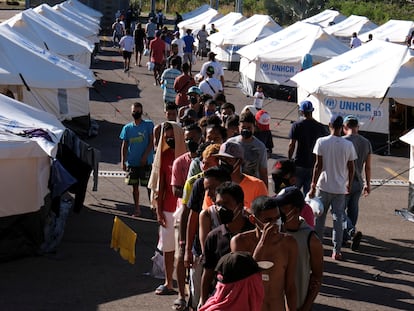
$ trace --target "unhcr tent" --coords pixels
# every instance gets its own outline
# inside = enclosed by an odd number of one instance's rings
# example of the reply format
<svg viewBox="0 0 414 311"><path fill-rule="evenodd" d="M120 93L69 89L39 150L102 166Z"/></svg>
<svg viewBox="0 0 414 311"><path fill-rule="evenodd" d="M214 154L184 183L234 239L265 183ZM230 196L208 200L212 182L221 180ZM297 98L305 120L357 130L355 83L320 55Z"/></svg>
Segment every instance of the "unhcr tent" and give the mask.
<svg viewBox="0 0 414 311"><path fill-rule="evenodd" d="M222 63L224 67L233 70L239 70L240 57L236 52L242 47L269 36L282 29L269 15L260 15L256 14L251 17L234 25L230 28L227 28L225 32L218 32L211 35L207 38L210 42L211 50L217 54L216 59Z"/></svg>
<svg viewBox="0 0 414 311"><path fill-rule="evenodd" d="M409 188L408 203L408 207L407 211L411 213L411 216L414 215L414 130L412 130L400 137L400 140L410 145L410 151L409 172Z"/></svg>
<svg viewBox="0 0 414 311"><path fill-rule="evenodd" d="M312 24L316 24L322 27L327 27L331 25L339 23L342 21L346 19L346 17L337 11L333 10L327 9L311 17L310 17L303 20L301 21Z"/></svg>
<svg viewBox="0 0 414 311"><path fill-rule="evenodd" d="M414 28L414 22L410 21L398 20L389 20L389 21L373 30L363 33L358 37L364 42L368 40L368 35L372 34L374 39L378 39L401 44L405 42L406 36L409 35Z"/></svg>
<svg viewBox="0 0 414 311"><path fill-rule="evenodd" d="M334 37L329 35L319 26L301 22L298 22L266 38L241 48L237 53L241 55L240 66L240 74L243 91L248 94L253 95L256 84L277 84L296 87L295 82L288 80L302 69L302 61L306 55L311 55L313 66L343 53L350 49Z"/></svg>
<svg viewBox="0 0 414 311"><path fill-rule="evenodd" d="M8 90L12 91L17 99L31 106L50 113L57 117L60 120L69 120L76 117L89 115L89 92L88 87L91 87L95 80L93 72L84 66L82 66L51 53L12 31L4 25L0 25L0 90Z"/></svg>
<svg viewBox="0 0 414 311"><path fill-rule="evenodd" d="M89 41L93 44L99 42L97 34L95 31L87 28L82 24L74 20L55 10L46 4L42 4L33 9L36 13L45 17L59 25L63 28L68 30Z"/></svg>
<svg viewBox="0 0 414 311"><path fill-rule="evenodd" d="M222 17L222 15L218 13L215 9L209 8L209 9L189 19L184 20L177 25L179 29L180 35L181 37L186 34L187 29L191 29L192 31L196 31L202 28L203 25L206 25L213 22L218 19Z"/></svg>
<svg viewBox="0 0 414 311"><path fill-rule="evenodd" d="M369 32L378 27L377 25L373 23L367 18L363 16L351 15L343 21L331 26L324 28L324 31L331 35L335 36L337 38L342 42L349 45L351 37L352 37L353 33L357 33L357 35L367 32Z"/></svg>
<svg viewBox="0 0 414 311"><path fill-rule="evenodd" d="M88 6L87 6L80 2L75 0L69 0L61 3L60 5L71 11L75 14L78 14L97 24L99 24L101 19L103 15L102 13Z"/></svg>
<svg viewBox="0 0 414 311"><path fill-rule="evenodd" d="M78 11L76 11L73 9L68 8L64 5L62 4L58 4L52 7L52 8L58 12L59 12L68 17L78 22L84 26L85 27L91 30L95 33L98 34L100 30L99 22L93 21L83 15Z"/></svg>
<svg viewBox="0 0 414 311"><path fill-rule="evenodd" d="M207 25L207 30L210 31L211 29L211 24L214 24L216 29L220 32L225 32L226 29L230 28L234 25L246 19L242 14L234 12L231 12Z"/></svg>
<svg viewBox="0 0 414 311"><path fill-rule="evenodd" d="M207 11L211 8L210 5L206 4L203 5L199 7L194 10L187 13L182 14L183 21L188 20L201 14L206 12Z"/></svg>
<svg viewBox="0 0 414 311"><path fill-rule="evenodd" d="M19 34L23 38L27 39L40 47L43 47L52 52L64 57L72 60L89 67L91 59L91 54L94 48L92 44L88 41L79 37L75 34L69 31L64 29L52 21L41 15L35 13L31 8L27 10L23 11L5 22L3 24L11 28L12 31Z"/></svg>
<svg viewBox="0 0 414 311"><path fill-rule="evenodd" d="M412 51L405 46L394 44L379 40L375 40L314 67L299 73L292 78L298 85L298 102L306 98L310 99L315 105L314 118L327 125L332 114L346 115L351 114L357 116L360 122L360 130L375 133L389 134L389 98L404 100L404 104L414 106L414 71Z"/></svg>

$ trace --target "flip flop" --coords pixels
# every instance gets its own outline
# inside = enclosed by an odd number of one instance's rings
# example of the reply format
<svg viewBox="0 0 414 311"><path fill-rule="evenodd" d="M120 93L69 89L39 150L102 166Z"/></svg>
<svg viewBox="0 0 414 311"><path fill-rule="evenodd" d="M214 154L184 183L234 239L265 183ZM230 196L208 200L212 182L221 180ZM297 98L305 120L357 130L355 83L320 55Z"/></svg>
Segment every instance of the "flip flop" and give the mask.
<svg viewBox="0 0 414 311"><path fill-rule="evenodd" d="M156 288L155 293L157 295L176 295L179 293L176 290L168 288L168 287L162 284Z"/></svg>
<svg viewBox="0 0 414 311"><path fill-rule="evenodd" d="M186 310L187 304L185 299L181 298L177 298L174 302L173 307L173 309L178 311L182 311Z"/></svg>

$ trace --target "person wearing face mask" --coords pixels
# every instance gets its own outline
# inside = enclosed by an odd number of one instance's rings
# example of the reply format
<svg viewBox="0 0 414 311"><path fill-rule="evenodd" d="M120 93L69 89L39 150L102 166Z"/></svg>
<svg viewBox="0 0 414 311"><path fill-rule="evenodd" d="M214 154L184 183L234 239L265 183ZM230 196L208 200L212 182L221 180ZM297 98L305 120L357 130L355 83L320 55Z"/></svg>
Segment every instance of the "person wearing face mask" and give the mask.
<svg viewBox="0 0 414 311"><path fill-rule="evenodd" d="M242 168L243 173L259 178L264 182L267 188L268 182L267 155L266 146L258 139L254 135L255 121L255 117L249 110L240 115L240 135L228 139L228 142L232 142L238 144L243 148L244 154L244 160Z"/></svg>
<svg viewBox="0 0 414 311"><path fill-rule="evenodd" d="M133 216L140 216L141 212L139 202L139 186L147 186L149 177L151 172L151 165L153 162L153 133L154 125L151 120L143 120L142 117L143 108L141 103L136 102L131 107L131 113L134 121L127 124L123 127L119 137L122 141L121 150L121 162L122 170L127 172L126 183L132 186L133 191L134 209Z"/></svg>
<svg viewBox="0 0 414 311"><path fill-rule="evenodd" d="M279 310L288 310L296 311L297 292L295 283L296 267L298 252L298 245L293 237L281 232L281 217L276 199L266 196L259 196L252 202L251 209L251 214L248 215L249 220L256 228L252 230L240 233L235 236L231 239L231 252L242 251L249 252L256 261L269 261L274 265L263 273L262 277L265 293L262 309L262 311ZM285 308L285 296L286 298L286 309Z"/></svg>
<svg viewBox="0 0 414 311"><path fill-rule="evenodd" d="M214 287L213 281L214 279L214 270L220 258L230 252L230 243L231 237L239 233L255 228L243 214L244 196L243 189L237 184L233 182L226 182L217 187L215 200L218 212L222 225L212 230L207 236L204 246L204 250L203 273L201 283L201 291L200 304L202 305L206 302Z"/></svg>
<svg viewBox="0 0 414 311"><path fill-rule="evenodd" d="M177 198L174 194L171 186L173 161L185 152L184 139L184 133L180 126L174 122L164 122L161 134L162 138L157 149L149 182L149 187L151 190L151 205L156 208L157 220L160 226L159 233L160 238L157 248L163 252L165 270L165 283L157 287L154 294L161 295L173 295L177 294L173 287L174 256L175 250L174 213L176 210Z"/></svg>
<svg viewBox="0 0 414 311"><path fill-rule="evenodd" d="M298 251L296 271L297 305L297 310L304 311L312 310L313 303L317 296L321 287L323 272L323 246L315 231L309 227L300 214L305 205L304 197L301 191L295 185L282 189L275 198L276 203L280 210L283 220L283 229L294 238L298 245Z"/></svg>
<svg viewBox="0 0 414 311"><path fill-rule="evenodd" d="M261 180L253 176L242 173L241 168L243 163L244 153L242 147L236 143L227 141L221 145L219 153L215 156L219 158L219 166L228 172L231 176L232 181L240 185L244 193L244 205L246 209L250 209L251 202L257 197L261 195L268 195L267 187ZM203 209L206 209L213 204L212 199L205 195L203 203Z"/></svg>
<svg viewBox="0 0 414 311"><path fill-rule="evenodd" d="M202 92L197 86L193 86L188 89L187 96L190 105L181 107L179 111L179 118L181 119L183 116L186 110L189 108L193 109L196 112L197 116L197 120L203 117L204 113L204 111L201 102L201 98Z"/></svg>

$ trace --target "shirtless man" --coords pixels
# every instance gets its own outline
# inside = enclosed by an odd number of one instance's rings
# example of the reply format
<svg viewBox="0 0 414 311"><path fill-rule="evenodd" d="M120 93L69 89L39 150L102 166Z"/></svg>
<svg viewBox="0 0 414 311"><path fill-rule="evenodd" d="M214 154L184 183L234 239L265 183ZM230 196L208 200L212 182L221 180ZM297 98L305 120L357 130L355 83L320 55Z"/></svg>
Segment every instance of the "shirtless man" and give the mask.
<svg viewBox="0 0 414 311"><path fill-rule="evenodd" d="M256 261L268 261L273 263L272 267L262 273L262 278L265 291L265 297L263 302L262 311L273 310L296 310L296 290L295 279L298 250L296 240L291 236L280 232L281 220L279 210L275 199L265 196L259 196L252 202L251 209L252 214L249 215L249 219L256 227L256 229L239 234L233 237L231 241L231 251L246 251L251 253Z"/></svg>

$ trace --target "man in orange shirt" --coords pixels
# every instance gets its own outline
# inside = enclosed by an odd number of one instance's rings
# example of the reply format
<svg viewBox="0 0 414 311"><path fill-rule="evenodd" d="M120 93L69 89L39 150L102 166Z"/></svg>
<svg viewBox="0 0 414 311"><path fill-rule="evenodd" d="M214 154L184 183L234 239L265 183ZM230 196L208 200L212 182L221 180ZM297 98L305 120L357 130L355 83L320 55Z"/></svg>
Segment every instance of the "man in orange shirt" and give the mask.
<svg viewBox="0 0 414 311"><path fill-rule="evenodd" d="M155 39L151 41L149 46L150 48L150 53L149 57L151 62L154 63L154 73L155 85L160 85L160 79L164 65L165 61L165 43L161 38L161 32L159 29L156 33L156 35Z"/></svg>

